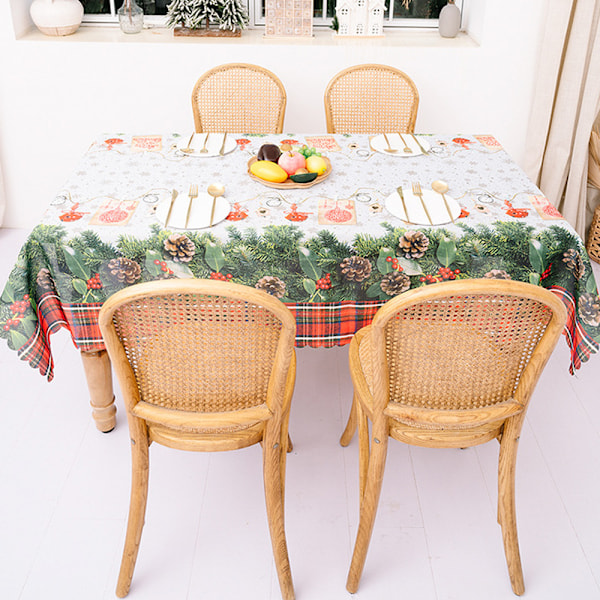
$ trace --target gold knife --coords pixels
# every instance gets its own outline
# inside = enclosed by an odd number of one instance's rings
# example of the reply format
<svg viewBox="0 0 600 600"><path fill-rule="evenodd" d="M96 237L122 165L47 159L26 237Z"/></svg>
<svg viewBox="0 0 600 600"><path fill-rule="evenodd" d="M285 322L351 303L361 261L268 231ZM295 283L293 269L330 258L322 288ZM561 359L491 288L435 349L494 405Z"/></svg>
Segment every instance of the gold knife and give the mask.
<svg viewBox="0 0 600 600"><path fill-rule="evenodd" d="M405 214L406 219L405 219L407 223L411 223L410 222L405 201L402 188L403 187L399 186L397 188L397 192L402 202L403 207Z"/></svg>
<svg viewBox="0 0 600 600"><path fill-rule="evenodd" d="M165 222L165 229L168 225L168 224L172 211L175 200L178 196L178 192L174 189L173 188L171 200L169 208Z"/></svg>
<svg viewBox="0 0 600 600"><path fill-rule="evenodd" d="M221 147L219 151L219 153L222 157L224 154L224 153L227 137L227 133L226 131L223 135L223 141Z"/></svg>
<svg viewBox="0 0 600 600"><path fill-rule="evenodd" d="M415 141L422 152L424 154L428 154L428 153L413 133L410 133L411 136Z"/></svg>

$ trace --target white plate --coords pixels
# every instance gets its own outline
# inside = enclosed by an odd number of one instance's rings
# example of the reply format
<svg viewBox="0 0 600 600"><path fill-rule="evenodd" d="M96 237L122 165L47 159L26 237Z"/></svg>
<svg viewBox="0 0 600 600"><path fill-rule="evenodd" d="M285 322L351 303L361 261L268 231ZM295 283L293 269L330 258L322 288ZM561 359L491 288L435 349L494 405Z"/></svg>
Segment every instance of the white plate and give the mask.
<svg viewBox="0 0 600 600"><path fill-rule="evenodd" d="M210 227L210 218L212 207L212 197L207 193L199 193L198 197L192 200L190 215L187 228L185 227L185 223L190 200L189 196L185 193L180 193L175 200L169 219L168 228L178 229L200 229ZM223 196L216 198L214 215L213 220L213 226L224 220L230 212L231 208L229 203ZM157 206L156 215L164 227L171 202L170 196L168 200L164 200Z"/></svg>
<svg viewBox="0 0 600 600"><path fill-rule="evenodd" d="M386 151L388 147L383 134L378 135L372 138L370 142L372 148L376 151L391 156L395 156L410 157L423 154L419 146L419 142L426 152L430 148L429 143L422 138L418 136L418 144L411 134L385 133L389 141L391 148L397 150L397 152L391 153ZM404 152L405 147L410 148L411 152Z"/></svg>
<svg viewBox="0 0 600 600"><path fill-rule="evenodd" d="M213 157L218 156L223 142L224 133L209 133L206 148L209 152L203 153L199 152L203 148L205 139L207 135L206 133L195 133L190 146L195 151L191 153L184 153L188 156L197 157ZM236 148L237 144L234 138L227 136L223 153L224 154L230 153ZM180 151L188 147L188 142L190 138L187 136L182 136L177 143L177 149Z"/></svg>
<svg viewBox="0 0 600 600"><path fill-rule="evenodd" d="M385 201L387 210L395 216L408 223L419 225L440 225L452 222L441 195L429 189L422 189L423 199L431 218L432 223L430 223L423 207L423 204L418 196L413 195L411 186L403 186L403 193L408 215L406 215L402 201L397 191L390 195ZM446 194L444 194L451 216L456 220L461 212L461 208L455 199Z"/></svg>

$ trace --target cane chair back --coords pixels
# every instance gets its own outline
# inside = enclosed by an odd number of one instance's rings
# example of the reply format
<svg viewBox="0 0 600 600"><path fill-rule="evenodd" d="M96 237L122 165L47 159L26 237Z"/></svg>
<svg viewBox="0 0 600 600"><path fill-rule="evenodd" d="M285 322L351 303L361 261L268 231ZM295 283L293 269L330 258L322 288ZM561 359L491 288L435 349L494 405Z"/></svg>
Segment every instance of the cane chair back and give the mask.
<svg viewBox="0 0 600 600"><path fill-rule="evenodd" d="M365 64L348 68L333 76L326 89L324 98L327 129L328 133L360 133L364 134L390 132L409 133L414 132L419 100L418 90L410 77L398 69L389 66L376 64Z"/></svg>
<svg viewBox="0 0 600 600"><path fill-rule="evenodd" d="M360 525L347 586L350 592L356 591L364 565L379 496L388 436L409 444L437 448L463 448L480 444L495 438L500 441L498 518L502 527L505 550L513 591L519 596L524 590L517 536L514 500L514 473L518 438L531 395L542 371L563 330L566 320L566 310L560 299L549 291L533 285L511 281L468 280L427 286L399 296L381 307L371 325L357 332L350 346L350 368L355 392L353 408L359 429L361 509ZM372 420L372 445L369 450L368 420ZM342 440L344 446L349 442L347 429Z"/></svg>
<svg viewBox="0 0 600 600"><path fill-rule="evenodd" d="M195 84L192 94L192 105L196 132L278 133L282 133L286 104L286 93L283 85L277 76L268 70L256 65L241 63L231 63L218 66L204 73Z"/></svg>
<svg viewBox="0 0 600 600"><path fill-rule="evenodd" d="M100 327L124 397L132 443L132 490L128 528L116 595L123 597L128 593L135 565L146 505L149 463L148 446L153 442L181 450L214 451L239 449L262 441L264 457L264 480L268 517L275 559L283 597L287 600L294 597L284 530L283 500L289 412L295 377L295 318L282 302L262 291L228 282L189 279L146 283L132 286L110 297L100 310Z"/></svg>

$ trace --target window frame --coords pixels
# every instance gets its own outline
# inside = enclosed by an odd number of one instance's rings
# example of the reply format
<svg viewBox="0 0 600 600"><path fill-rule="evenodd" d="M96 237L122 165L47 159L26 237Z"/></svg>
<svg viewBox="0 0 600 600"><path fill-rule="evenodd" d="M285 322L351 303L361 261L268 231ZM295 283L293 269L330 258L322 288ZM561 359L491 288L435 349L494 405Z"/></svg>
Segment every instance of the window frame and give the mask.
<svg viewBox="0 0 600 600"><path fill-rule="evenodd" d="M432 29L438 27L438 19L427 19L393 18L393 1L384 15L383 26L384 32L400 29ZM119 0L109 0L111 14L93 13L94 14L84 13L82 22L89 25L111 25L118 24L117 10L123 3ZM249 19L248 29L259 29L265 26L265 20L261 13L262 4L264 0L246 0ZM165 26L166 20L166 15L144 15L144 23L156 27ZM321 29L330 28L332 17L313 17L313 28ZM465 0L454 0L461 12L461 18L464 13L464 6ZM322 3L326 11L326 0Z"/></svg>

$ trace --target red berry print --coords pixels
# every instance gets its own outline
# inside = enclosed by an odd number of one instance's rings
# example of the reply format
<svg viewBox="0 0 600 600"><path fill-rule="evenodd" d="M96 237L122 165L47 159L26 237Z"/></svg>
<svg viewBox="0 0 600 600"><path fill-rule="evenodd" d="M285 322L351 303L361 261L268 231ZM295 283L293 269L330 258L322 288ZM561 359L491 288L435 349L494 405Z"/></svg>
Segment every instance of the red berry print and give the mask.
<svg viewBox="0 0 600 600"><path fill-rule="evenodd" d="M210 279L214 280L227 281L232 277L230 274L225 275L225 274L218 272L214 272L210 274Z"/></svg>

